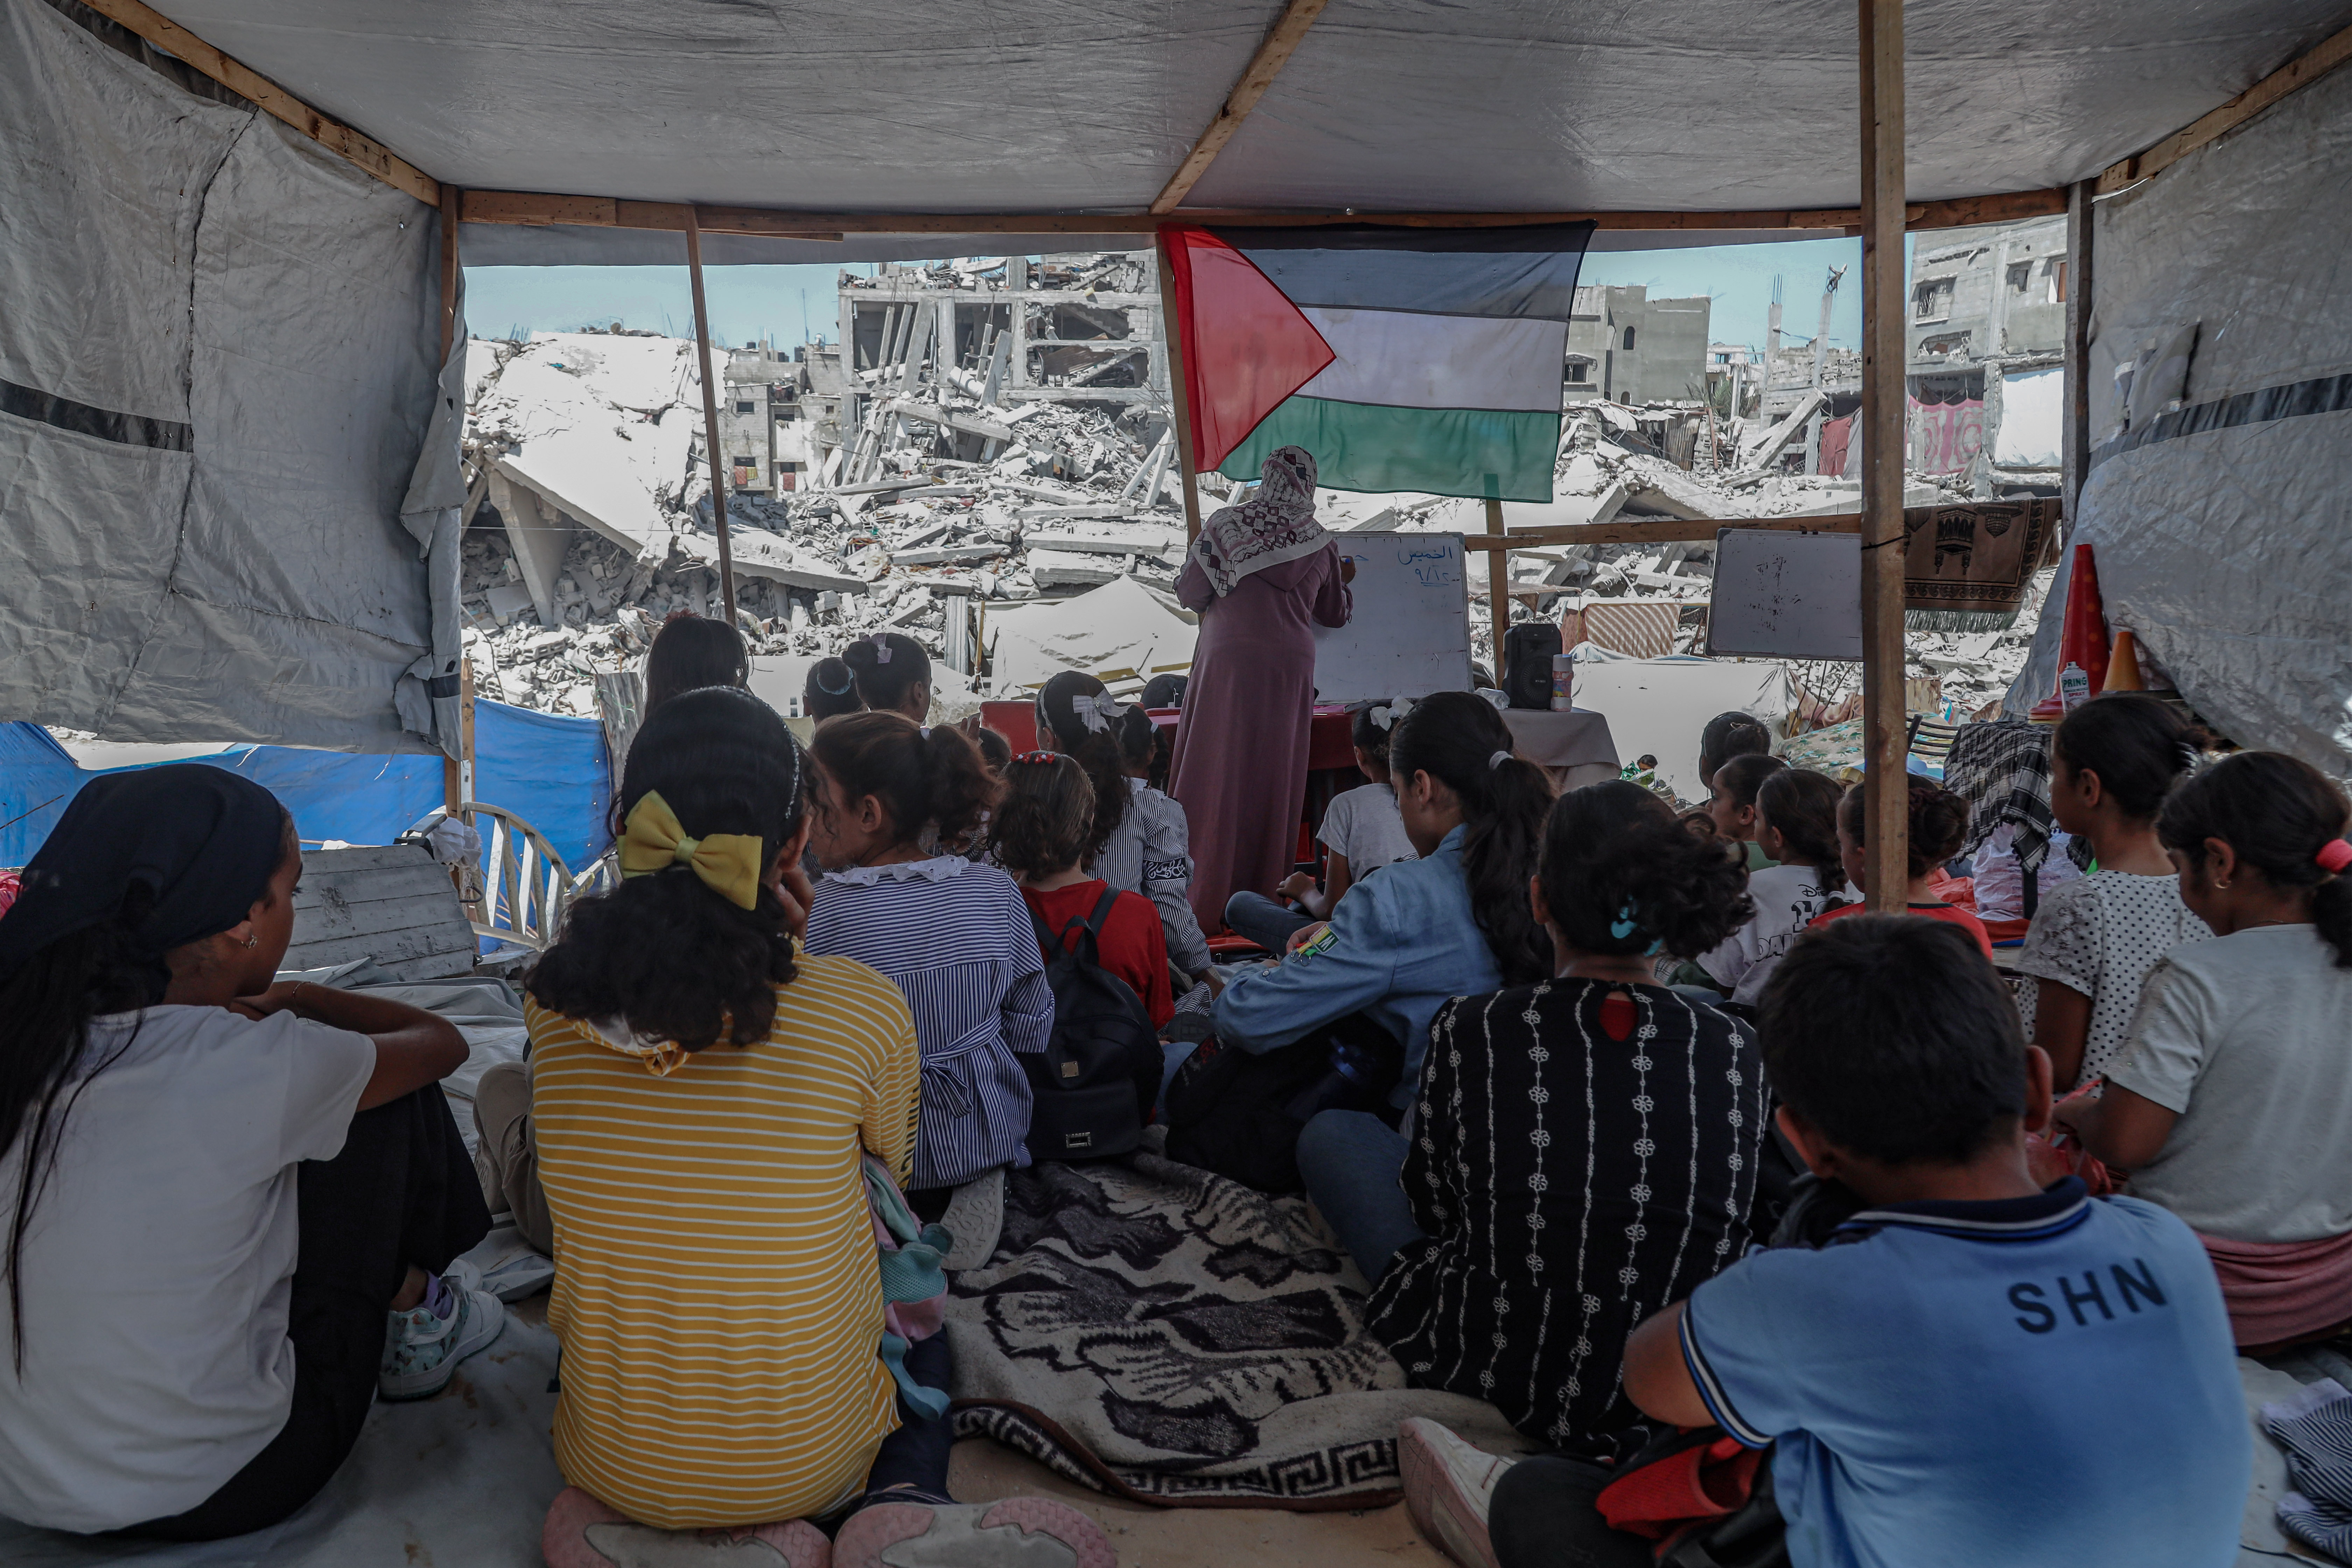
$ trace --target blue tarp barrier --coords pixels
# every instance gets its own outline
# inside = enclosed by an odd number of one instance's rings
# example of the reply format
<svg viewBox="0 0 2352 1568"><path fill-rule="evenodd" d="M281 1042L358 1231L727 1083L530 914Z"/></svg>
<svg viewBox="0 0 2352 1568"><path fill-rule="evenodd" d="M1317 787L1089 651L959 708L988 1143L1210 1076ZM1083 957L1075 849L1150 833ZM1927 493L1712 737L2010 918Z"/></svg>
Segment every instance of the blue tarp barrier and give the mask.
<svg viewBox="0 0 2352 1568"><path fill-rule="evenodd" d="M608 771L602 726L593 720L550 715L494 701L478 700L476 707L476 799L511 811L538 829L575 874L591 865L610 845ZM385 844L443 802L442 763L437 754L356 754L280 746L241 746L192 761L237 771L271 790L290 810L305 840L340 839L354 844ZM96 771L83 771L42 726L21 722L0 725L0 823L23 818L0 829L0 865L23 865L44 840L71 797Z"/></svg>

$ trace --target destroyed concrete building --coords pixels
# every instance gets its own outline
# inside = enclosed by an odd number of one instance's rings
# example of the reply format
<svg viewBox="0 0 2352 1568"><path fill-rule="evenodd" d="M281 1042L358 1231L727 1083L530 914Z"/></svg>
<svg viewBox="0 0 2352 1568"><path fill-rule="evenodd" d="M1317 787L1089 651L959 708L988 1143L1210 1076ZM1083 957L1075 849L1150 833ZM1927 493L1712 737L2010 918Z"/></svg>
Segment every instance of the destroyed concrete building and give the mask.
<svg viewBox="0 0 2352 1568"><path fill-rule="evenodd" d="M1917 471L1965 475L1971 492L1981 499L2057 494L2066 289L2065 219L2055 217L2007 226L1954 231L1931 248L1923 245L1914 261L1906 335L1909 449L1906 465Z"/></svg>
<svg viewBox="0 0 2352 1568"><path fill-rule="evenodd" d="M1186 545L1154 258L1148 251L891 265L839 278L837 342L783 348L760 342L728 354L720 414L740 621L759 659L793 668L884 627L917 637L944 666L940 689L952 702L1032 680L1053 641L1023 608L1121 584L1127 618L1190 626L1172 593ZM722 614L708 490L698 359L691 342L646 334L591 331L471 345L466 449L472 473L462 593L478 690L514 703L583 716L595 711L595 679L636 658L667 613ZM1506 507L1507 525L1833 514L1859 510L1858 479L1784 472L1823 406L1738 418L1706 400L1710 381L1731 371L1728 346L1709 344L1707 300L1652 300L1636 287L1580 289L1570 339L1566 408L1551 504ZM1709 544L1581 546L1516 556L1509 584L1516 616L1555 616L1595 598L1670 605L1680 648L1701 638L1713 567ZM1981 629L1914 640L1914 675L1973 707L2004 687L2024 648ZM1334 531L1485 531L1480 502L1433 496L1323 492L1318 509ZM1957 499L1957 478L1911 483L1908 505ZM1149 670L1121 656L1103 671L1129 692ZM1204 510L1230 499L1234 480L1200 475ZM1761 405L1760 367L1740 350L1737 375ZM1472 616L1475 656L1491 661L1489 617ZM1825 668L1807 687L1829 701L1845 675ZM1472 556L1471 591L1485 595L1484 556Z"/></svg>
<svg viewBox="0 0 2352 1568"><path fill-rule="evenodd" d="M1706 297L1650 300L1646 285L1579 287L1575 291L1568 337L1564 393L1569 403L1603 399L1629 405L1685 400L1696 403L1706 396L1711 300Z"/></svg>

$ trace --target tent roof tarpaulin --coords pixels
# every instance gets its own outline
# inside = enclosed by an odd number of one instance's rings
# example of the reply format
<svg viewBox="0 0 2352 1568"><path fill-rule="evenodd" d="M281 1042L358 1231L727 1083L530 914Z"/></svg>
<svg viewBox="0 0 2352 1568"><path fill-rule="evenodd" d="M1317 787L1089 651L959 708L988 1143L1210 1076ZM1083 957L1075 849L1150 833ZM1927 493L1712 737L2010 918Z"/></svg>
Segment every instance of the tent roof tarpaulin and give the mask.
<svg viewBox="0 0 2352 1568"><path fill-rule="evenodd" d="M864 214L1142 214L1191 148L1283 9L1279 0L1122 0L991 9L908 0L882 17L860 6L640 5L614 0L422 0L393 8L350 0L163 0L163 14L442 181L471 189ZM1531 212L1808 209L1851 206L1858 188L1855 32L1852 7L1656 0L1630 26L1621 12L1505 0L1465 10L1419 0L1343 0L1324 11L1185 202L1185 209ZM2169 135L2352 20L2348 0L1915 0L1906 7L1909 195L1914 202L2043 189L2083 178ZM465 234L469 261L676 261L672 235L562 225ZM1004 237L940 233L822 239L713 236L709 261L856 259L1004 250ZM1139 241L1065 232L1051 249Z"/></svg>

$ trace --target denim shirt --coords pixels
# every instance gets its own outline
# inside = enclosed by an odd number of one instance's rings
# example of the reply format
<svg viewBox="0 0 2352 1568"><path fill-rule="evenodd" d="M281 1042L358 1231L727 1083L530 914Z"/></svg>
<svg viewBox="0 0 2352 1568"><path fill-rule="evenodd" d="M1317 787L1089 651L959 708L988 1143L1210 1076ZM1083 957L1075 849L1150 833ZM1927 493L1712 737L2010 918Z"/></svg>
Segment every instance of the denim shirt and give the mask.
<svg viewBox="0 0 2352 1568"><path fill-rule="evenodd" d="M1462 865L1463 826L1455 826L1427 858L1394 863L1353 886L1334 909L1328 933L1269 969L1255 971L1232 981L1215 1002L1212 1016L1218 1039L1258 1053L1292 1043L1318 1026L1360 1010L1398 1037L1405 1049L1405 1064L1395 1103L1407 1104L1419 1079L1432 1018L1448 998L1498 991L1506 982L1474 914Z"/></svg>

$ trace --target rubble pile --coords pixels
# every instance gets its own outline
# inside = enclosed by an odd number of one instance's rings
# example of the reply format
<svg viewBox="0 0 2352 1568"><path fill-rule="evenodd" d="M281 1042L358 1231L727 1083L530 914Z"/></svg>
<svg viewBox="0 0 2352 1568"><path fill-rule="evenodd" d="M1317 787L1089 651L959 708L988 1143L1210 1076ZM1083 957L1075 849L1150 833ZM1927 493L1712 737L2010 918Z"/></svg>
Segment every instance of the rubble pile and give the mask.
<svg viewBox="0 0 2352 1568"><path fill-rule="evenodd" d="M952 624L974 601L1026 602L1129 578L1172 602L1186 537L1167 416L1150 405L1026 402L1013 409L988 404L950 366L948 385L926 379L914 395L934 422L909 416L904 396L876 396L844 457L874 477L780 495L730 494L729 518L740 622L756 654L822 655L877 628L904 631L951 663L969 668L969 643ZM722 613L693 344L641 334L537 334L528 344L475 341L469 351L466 452L474 479L460 593L478 690L511 702L557 712L593 712L593 673L620 668L671 612ZM555 530L564 542L559 563L551 561L552 625L535 600L514 541ZM942 455L972 447L967 425L982 426L973 458ZM1202 489L1213 504L1228 488L1212 475Z"/></svg>
<svg viewBox="0 0 2352 1568"><path fill-rule="evenodd" d="M822 656L877 628L907 632L950 668L971 673L977 647L975 607L1059 597L1126 578L1189 621L1171 595L1186 542L1170 419L1155 403L994 399L992 373L924 358L919 346L893 363L856 371L857 418L832 427L838 445L807 489L730 495L729 520L740 625L757 655ZM625 667L672 611L721 614L697 359L691 342L616 330L471 344L466 452L474 479L460 588L478 691L520 705L564 713L593 714L595 674ZM1762 421L1711 423L1696 404L1641 408L1592 401L1570 406L1549 504L1507 508L1512 528L1655 518L1694 520L1858 511L1858 481L1777 472L1771 428ZM1710 543L1573 545L1514 555L1512 587L1561 592L1515 599L1514 618L1555 615L1580 598L1682 604L1680 648L1701 638L1713 565ZM2000 696L2022 663L2034 621L2029 611L2006 630L1911 634L1912 675L1935 679L1963 714ZM1335 531L1486 531L1483 503L1460 498L1322 492L1318 510ZM1941 482L1913 475L1906 505L1967 499ZM1136 288L1133 258L1098 258L1105 289ZM1204 508L1223 503L1233 487L1213 473L1201 478ZM1858 676L1831 666L1816 673L1824 700ZM1492 660L1487 616L1473 615L1475 658ZM1099 363L1066 366L1073 377L1123 360L1110 339ZM1485 556L1472 554L1471 590L1484 595Z"/></svg>
<svg viewBox="0 0 2352 1568"><path fill-rule="evenodd" d="M1513 529L1646 520L1698 521L1853 513L1862 510L1859 480L1782 472L1763 465L1711 473L1683 468L1665 455L1678 424L1687 430L1695 404L1632 408L1606 401L1571 405L1565 422L1550 504L1506 506L1506 524ZM1684 605L1676 650L1689 652L1704 642L1705 607L1712 590L1714 546L1705 541L1561 546L1513 553L1511 586L1521 591L1558 585L1561 595L1515 598L1512 619L1555 616L1572 605L1589 601L1670 602ZM2049 574L2044 572L2011 625L1966 632L1910 632L1908 676L1940 680L1944 699L1964 715L2000 699L2024 664ZM1485 532L1483 502L1432 496L1360 497L1325 491L1318 500L1328 522L1339 529ZM1699 447L1772 457L1766 421L1732 422ZM1800 679L1828 702L1860 688L1859 665L1823 664L1800 672ZM1952 477L1911 475L1906 482L1906 507L1968 501L1965 486ZM1474 658L1491 658L1491 631L1486 616L1473 616ZM1475 552L1468 561L1473 592L1484 596L1486 557Z"/></svg>

